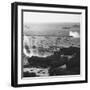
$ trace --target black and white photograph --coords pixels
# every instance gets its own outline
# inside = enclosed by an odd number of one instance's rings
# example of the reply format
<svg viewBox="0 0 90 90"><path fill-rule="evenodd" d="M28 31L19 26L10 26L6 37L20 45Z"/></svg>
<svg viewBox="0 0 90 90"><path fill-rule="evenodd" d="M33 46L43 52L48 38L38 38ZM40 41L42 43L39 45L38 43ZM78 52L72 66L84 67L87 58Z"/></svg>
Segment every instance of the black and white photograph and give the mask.
<svg viewBox="0 0 90 90"><path fill-rule="evenodd" d="M80 74L80 25L81 13L76 14L68 13L62 13L64 12L59 13L35 12L27 11L23 11L23 48L22 63L23 61L22 70L22 77L44 77L48 76L67 75L76 75Z"/></svg>
<svg viewBox="0 0 90 90"><path fill-rule="evenodd" d="M16 87L21 86L28 86L47 85L61 84L76 83L82 83L87 82L87 7L83 6L72 6L66 5L46 4L27 3L23 3L17 2L12 4L12 37L13 41L12 46L13 50L12 51L12 79L11 77L12 82L12 86Z"/></svg>

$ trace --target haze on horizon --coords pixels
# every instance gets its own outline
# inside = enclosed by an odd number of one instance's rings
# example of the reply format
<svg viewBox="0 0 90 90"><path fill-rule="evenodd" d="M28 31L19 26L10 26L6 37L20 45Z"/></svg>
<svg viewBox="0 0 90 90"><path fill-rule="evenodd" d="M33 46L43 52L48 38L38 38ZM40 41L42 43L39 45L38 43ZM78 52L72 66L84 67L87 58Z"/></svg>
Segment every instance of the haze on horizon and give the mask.
<svg viewBox="0 0 90 90"><path fill-rule="evenodd" d="M47 13L33 12L24 12L24 16L23 14L24 18L23 16L24 20L24 23L64 23L68 22L75 23L80 23L81 17L81 15L77 14L70 14L56 13Z"/></svg>
<svg viewBox="0 0 90 90"><path fill-rule="evenodd" d="M77 25L81 26L80 25L81 16L78 14L63 14L59 13L61 14L49 13L44 13L30 12L24 12L23 18L24 22L23 21L24 25L24 32L25 34L34 35L63 35L63 33L69 34L70 33L66 31L78 31L79 33L80 29L81 28L72 28L73 25ZM63 27L70 27L70 29L63 29Z"/></svg>

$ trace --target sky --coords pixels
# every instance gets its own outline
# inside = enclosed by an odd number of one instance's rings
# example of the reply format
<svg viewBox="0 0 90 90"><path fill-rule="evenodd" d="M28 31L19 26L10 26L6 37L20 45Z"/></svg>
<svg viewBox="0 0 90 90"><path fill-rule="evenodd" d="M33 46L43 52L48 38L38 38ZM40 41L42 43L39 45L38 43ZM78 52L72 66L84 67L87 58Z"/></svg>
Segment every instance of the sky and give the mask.
<svg viewBox="0 0 90 90"><path fill-rule="evenodd" d="M80 14L66 14L56 13L58 14L54 13L47 13L33 12L24 12L24 16L23 14L24 18L23 16L24 20L23 18L25 24L26 23L59 23L57 22L61 23L59 22L65 22L63 23L68 22L75 23L80 22Z"/></svg>

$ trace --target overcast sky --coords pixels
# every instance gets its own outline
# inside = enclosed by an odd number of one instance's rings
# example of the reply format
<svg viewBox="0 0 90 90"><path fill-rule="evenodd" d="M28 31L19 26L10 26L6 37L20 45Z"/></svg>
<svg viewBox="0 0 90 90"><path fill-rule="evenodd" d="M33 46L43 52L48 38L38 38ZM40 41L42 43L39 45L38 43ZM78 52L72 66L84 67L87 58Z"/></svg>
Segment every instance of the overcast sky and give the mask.
<svg viewBox="0 0 90 90"><path fill-rule="evenodd" d="M47 13L33 12L24 12L24 23L52 23L65 22L63 23L68 22L76 23L74 22L80 22L80 15L78 14L65 14L57 13L59 14L53 13Z"/></svg>

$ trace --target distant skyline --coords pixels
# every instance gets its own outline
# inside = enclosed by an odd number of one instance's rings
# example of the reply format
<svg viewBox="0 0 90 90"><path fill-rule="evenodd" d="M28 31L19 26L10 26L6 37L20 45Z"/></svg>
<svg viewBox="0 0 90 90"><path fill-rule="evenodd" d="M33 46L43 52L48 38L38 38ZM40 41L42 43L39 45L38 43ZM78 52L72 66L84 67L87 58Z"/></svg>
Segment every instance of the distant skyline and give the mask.
<svg viewBox="0 0 90 90"><path fill-rule="evenodd" d="M45 13L31 12L24 12L24 16L23 14L24 18L23 16L24 23L65 23L69 22L74 23L80 23L81 17L81 15L77 14L63 14L59 13L61 14L57 13L58 14L54 13Z"/></svg>

